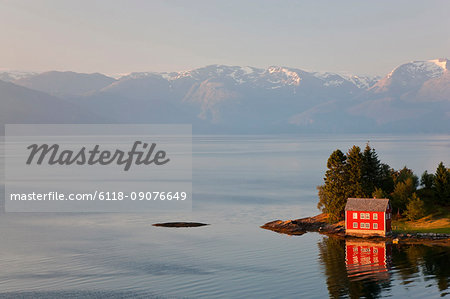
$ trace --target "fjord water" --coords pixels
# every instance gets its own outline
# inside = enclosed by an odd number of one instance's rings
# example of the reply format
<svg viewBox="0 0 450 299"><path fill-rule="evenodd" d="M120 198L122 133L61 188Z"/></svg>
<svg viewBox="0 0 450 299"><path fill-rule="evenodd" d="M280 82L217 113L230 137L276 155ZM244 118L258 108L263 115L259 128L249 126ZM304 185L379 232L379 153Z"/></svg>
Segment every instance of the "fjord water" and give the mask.
<svg viewBox="0 0 450 299"><path fill-rule="evenodd" d="M369 140L383 162L397 169L406 165L420 175L425 169L432 173L440 161L450 165L450 135L432 136L423 135L405 136L362 136L354 135L332 136L194 136L193 141L193 212L180 214L132 214L94 213L65 214L7 213L0 216L0 291L2 296L38 298L70 296L119 298L178 297L257 298L394 297L429 298L450 295L450 252L449 248L412 245L361 244L360 248L371 248L385 252L382 261L369 260L355 265L351 263L350 244L315 233L310 233L300 236L288 236L261 229L260 224L277 219L289 219L317 215L316 185L322 184L328 156L337 148L345 151L354 144L362 146ZM152 227L152 223L162 221L196 221L210 223L210 226L195 228L170 228Z"/></svg>

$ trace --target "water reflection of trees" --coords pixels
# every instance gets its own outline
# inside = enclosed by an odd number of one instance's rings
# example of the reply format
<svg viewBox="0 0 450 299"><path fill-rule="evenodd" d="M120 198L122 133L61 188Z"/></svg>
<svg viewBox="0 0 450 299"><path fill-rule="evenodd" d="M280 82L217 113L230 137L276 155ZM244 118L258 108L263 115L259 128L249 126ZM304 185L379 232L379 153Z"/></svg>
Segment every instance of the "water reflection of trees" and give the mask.
<svg viewBox="0 0 450 299"><path fill-rule="evenodd" d="M324 238L319 244L319 257L325 269L325 273L327 277L327 285L330 297L335 298L345 297L356 298L364 297L369 298L377 298L381 293L382 289L390 286L390 282L389 279L380 281L373 279L354 279L347 274L346 253L345 241L343 240L332 238Z"/></svg>
<svg viewBox="0 0 450 299"><path fill-rule="evenodd" d="M396 269L404 284L409 284L418 272L423 275L425 281L436 280L440 292L449 289L450 271L450 249L443 247L435 247L419 245L401 245L393 248L392 255L393 265Z"/></svg>
<svg viewBox="0 0 450 299"><path fill-rule="evenodd" d="M385 248L386 257L384 261L368 257L362 258L351 252L347 253L347 257L355 260L346 263L346 250L357 251L354 247L375 252L384 246L384 242L380 244L371 245L363 242L359 244L350 243L340 239L326 237L318 243L319 249L319 258L326 274L328 291L331 298L337 298L344 297L357 298L361 297L372 298L380 297L383 289L390 289L392 279L400 279L405 286L416 280L419 274L426 281L435 281L440 292L446 291L449 287L450 273L450 249L443 247L435 247L420 245L393 245L391 250L389 243Z"/></svg>

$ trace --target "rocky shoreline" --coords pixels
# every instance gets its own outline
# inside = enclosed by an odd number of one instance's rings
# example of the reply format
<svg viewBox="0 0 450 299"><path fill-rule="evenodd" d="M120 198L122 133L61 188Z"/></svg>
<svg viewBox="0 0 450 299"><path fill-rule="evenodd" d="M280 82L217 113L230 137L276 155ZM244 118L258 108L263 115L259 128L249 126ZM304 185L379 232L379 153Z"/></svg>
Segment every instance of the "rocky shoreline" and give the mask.
<svg viewBox="0 0 450 299"><path fill-rule="evenodd" d="M326 216L322 214L320 215L293 220L281 221L283 220L277 220L269 222L261 226L261 228L271 230L280 233L291 235L302 235L308 232L317 232L335 237L349 239L368 239L376 241L383 241L397 243L433 245L450 246L450 234L432 233L393 233L386 237L376 236L358 237L345 235L345 227L339 224L330 224L326 222Z"/></svg>

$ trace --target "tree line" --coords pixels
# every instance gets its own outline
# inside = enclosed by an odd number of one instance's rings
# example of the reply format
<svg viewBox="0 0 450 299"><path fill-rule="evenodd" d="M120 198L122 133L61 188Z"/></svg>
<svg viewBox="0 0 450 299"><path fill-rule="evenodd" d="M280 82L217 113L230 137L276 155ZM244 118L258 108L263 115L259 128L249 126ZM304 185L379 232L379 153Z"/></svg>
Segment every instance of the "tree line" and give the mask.
<svg viewBox="0 0 450 299"><path fill-rule="evenodd" d="M431 212L434 207L450 207L450 169L440 162L434 174L425 171L419 179L412 170L406 167L396 170L379 160L376 151L367 144L364 150L355 145L345 154L338 149L333 152L328 159L323 185L317 187L319 199L318 208L328 215L329 221L333 223L342 220L344 216L344 209L348 198L390 198L394 212L398 217L404 216L411 220L420 218Z"/></svg>

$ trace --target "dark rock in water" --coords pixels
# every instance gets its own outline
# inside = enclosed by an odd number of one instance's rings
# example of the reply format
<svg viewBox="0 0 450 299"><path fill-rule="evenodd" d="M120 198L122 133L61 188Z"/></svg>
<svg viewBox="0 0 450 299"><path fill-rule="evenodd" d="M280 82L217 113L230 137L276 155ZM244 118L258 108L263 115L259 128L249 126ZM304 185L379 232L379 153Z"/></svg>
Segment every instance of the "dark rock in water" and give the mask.
<svg viewBox="0 0 450 299"><path fill-rule="evenodd" d="M209 225L209 224L193 222L169 222L165 223L156 223L152 225L154 226L169 227L173 227L177 228L182 227L197 227Z"/></svg>

